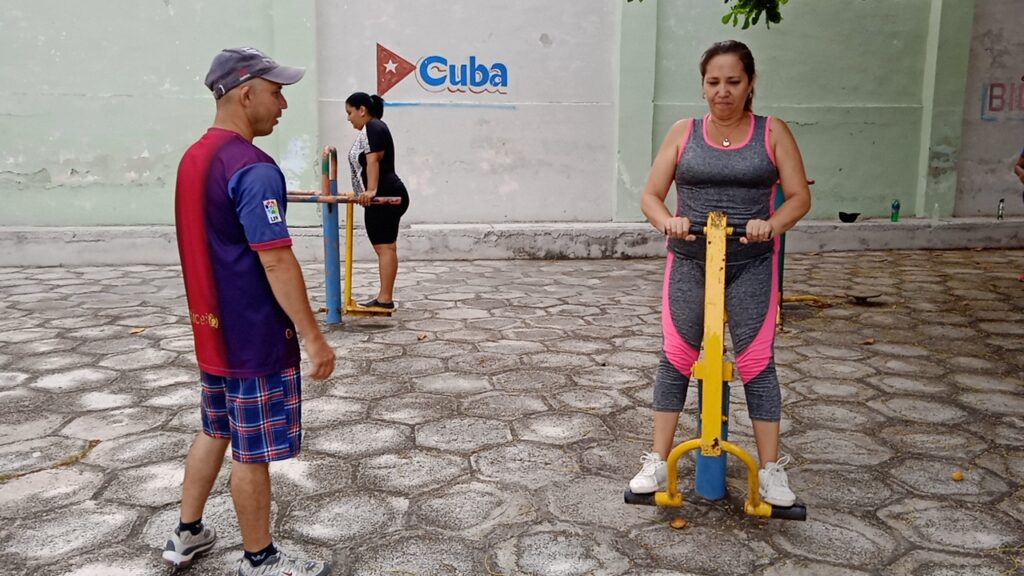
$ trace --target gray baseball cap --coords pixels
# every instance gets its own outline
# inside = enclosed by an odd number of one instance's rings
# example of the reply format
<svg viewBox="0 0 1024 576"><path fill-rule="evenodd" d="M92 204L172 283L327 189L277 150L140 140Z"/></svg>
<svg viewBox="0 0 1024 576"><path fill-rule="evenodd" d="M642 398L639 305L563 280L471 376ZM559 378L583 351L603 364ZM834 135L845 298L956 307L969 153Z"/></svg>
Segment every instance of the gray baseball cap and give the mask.
<svg viewBox="0 0 1024 576"><path fill-rule="evenodd" d="M224 49L214 58L204 82L217 99L244 82L253 78L260 77L279 84L288 85L296 83L304 76L305 68L280 65L260 50L249 47Z"/></svg>

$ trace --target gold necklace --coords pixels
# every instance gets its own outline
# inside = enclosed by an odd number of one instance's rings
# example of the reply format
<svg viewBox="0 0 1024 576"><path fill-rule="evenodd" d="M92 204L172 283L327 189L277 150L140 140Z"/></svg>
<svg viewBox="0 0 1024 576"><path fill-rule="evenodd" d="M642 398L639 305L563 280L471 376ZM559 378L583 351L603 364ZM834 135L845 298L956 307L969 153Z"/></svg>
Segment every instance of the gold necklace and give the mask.
<svg viewBox="0 0 1024 576"><path fill-rule="evenodd" d="M731 135L731 130L722 140L722 146L727 148L731 146L731 140L728 135ZM713 117L709 116L710 121L721 134L723 128L715 121ZM741 124L742 124L743 120L742 119L732 126L732 128L735 128Z"/></svg>

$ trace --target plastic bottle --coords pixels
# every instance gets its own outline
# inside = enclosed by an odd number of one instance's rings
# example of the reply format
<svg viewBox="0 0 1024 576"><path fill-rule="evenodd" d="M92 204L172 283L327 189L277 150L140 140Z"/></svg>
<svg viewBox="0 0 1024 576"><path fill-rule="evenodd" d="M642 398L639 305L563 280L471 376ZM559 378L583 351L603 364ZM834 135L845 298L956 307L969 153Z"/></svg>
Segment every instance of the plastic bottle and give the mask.
<svg viewBox="0 0 1024 576"><path fill-rule="evenodd" d="M898 199L894 199L891 205L891 222L899 222L899 213L901 205Z"/></svg>
<svg viewBox="0 0 1024 576"><path fill-rule="evenodd" d="M1001 198L998 203L997 212L997 220L1002 221L1004 218L1005 203L1005 199Z"/></svg>
<svg viewBox="0 0 1024 576"><path fill-rule="evenodd" d="M934 203L931 214L931 220L934 221L938 221L939 219L940 208L938 203Z"/></svg>

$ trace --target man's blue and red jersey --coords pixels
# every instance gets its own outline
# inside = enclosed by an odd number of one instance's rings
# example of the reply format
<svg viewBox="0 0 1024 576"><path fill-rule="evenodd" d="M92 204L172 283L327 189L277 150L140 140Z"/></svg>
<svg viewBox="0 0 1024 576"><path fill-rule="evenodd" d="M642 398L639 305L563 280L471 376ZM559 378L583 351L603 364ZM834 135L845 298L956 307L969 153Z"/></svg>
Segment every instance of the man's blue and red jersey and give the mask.
<svg viewBox="0 0 1024 576"><path fill-rule="evenodd" d="M275 298L257 251L292 245L285 220L286 202L286 184L283 174L272 158L235 132L211 127L184 155L178 169L175 205L177 237L199 369L211 374L232 377L250 377L276 373L299 365L300 357L294 326Z"/></svg>

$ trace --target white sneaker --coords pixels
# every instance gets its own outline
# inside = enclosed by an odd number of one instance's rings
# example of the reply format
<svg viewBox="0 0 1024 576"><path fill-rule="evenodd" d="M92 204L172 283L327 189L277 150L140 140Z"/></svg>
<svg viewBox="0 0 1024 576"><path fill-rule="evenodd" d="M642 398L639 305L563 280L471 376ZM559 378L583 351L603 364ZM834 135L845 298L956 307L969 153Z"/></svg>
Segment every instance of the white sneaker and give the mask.
<svg viewBox="0 0 1024 576"><path fill-rule="evenodd" d="M270 557L259 567L253 567L245 558L241 559L237 574L241 576L328 576L332 570L330 562L323 562L295 559L279 551L278 553Z"/></svg>
<svg viewBox="0 0 1024 576"><path fill-rule="evenodd" d="M657 452L648 452L641 457L642 468L629 483L630 490L635 494L647 494L665 490L667 486L667 470L665 460Z"/></svg>
<svg viewBox="0 0 1024 576"><path fill-rule="evenodd" d="M784 467L790 460L789 456L784 456L777 461L766 464L764 468L759 471L759 492L762 499L772 505L784 507L792 506L796 500L796 496L789 487L788 480Z"/></svg>

